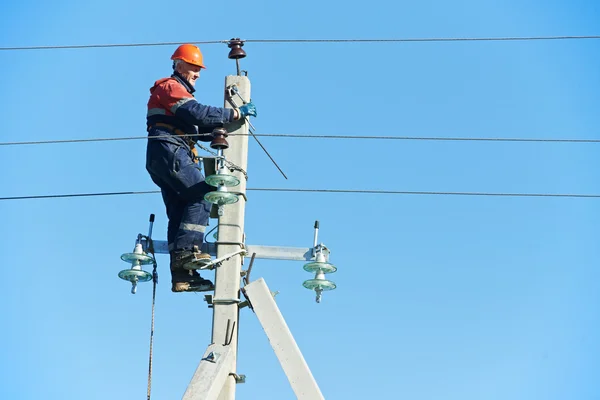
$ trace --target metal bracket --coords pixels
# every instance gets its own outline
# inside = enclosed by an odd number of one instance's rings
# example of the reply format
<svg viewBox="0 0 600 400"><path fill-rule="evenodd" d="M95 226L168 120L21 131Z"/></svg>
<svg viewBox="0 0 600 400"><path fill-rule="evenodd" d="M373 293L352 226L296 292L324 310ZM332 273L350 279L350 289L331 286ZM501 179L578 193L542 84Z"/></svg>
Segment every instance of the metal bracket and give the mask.
<svg viewBox="0 0 600 400"><path fill-rule="evenodd" d="M204 301L207 302L209 308L212 308L214 304L239 304L239 308L242 308L248 305L248 301L243 301L240 299L230 298L232 299L222 298L214 298L212 294L207 294L205 295L204 296Z"/></svg>
<svg viewBox="0 0 600 400"><path fill-rule="evenodd" d="M229 241L217 241L213 242L209 242L212 244L217 245L236 245L240 246L240 248L244 249L245 247L245 243L241 242Z"/></svg>
<svg viewBox="0 0 600 400"><path fill-rule="evenodd" d="M248 199L245 193L241 192L237 192L231 191L228 193L230 193L243 197L243 199L246 201L244 202L248 202Z"/></svg>
<svg viewBox="0 0 600 400"><path fill-rule="evenodd" d="M242 374L240 375L239 375L235 373L230 373L229 375L233 377L235 380L236 384L242 384L246 382L246 376Z"/></svg>
<svg viewBox="0 0 600 400"><path fill-rule="evenodd" d="M247 253L246 249L241 249L231 253L227 254L212 261L206 264L200 265L198 269L202 270L209 269L214 269L213 265L214 266L220 266L220 264L224 261L226 261L235 256L242 253L246 254Z"/></svg>
<svg viewBox="0 0 600 400"><path fill-rule="evenodd" d="M246 300L247 301L240 302L239 305L239 309L245 308L246 307L250 305L250 303Z"/></svg>
<svg viewBox="0 0 600 400"><path fill-rule="evenodd" d="M240 290L241 295L246 299L239 304L239 309L241 309L245 307L249 307L252 311L253 309L253 308L252 304L248 298L248 297L246 294L245 287L241 287Z"/></svg>
<svg viewBox="0 0 600 400"><path fill-rule="evenodd" d="M220 298L214 299L213 297L212 302L212 304L238 304L242 301L240 299L230 298L231 299L225 298Z"/></svg>

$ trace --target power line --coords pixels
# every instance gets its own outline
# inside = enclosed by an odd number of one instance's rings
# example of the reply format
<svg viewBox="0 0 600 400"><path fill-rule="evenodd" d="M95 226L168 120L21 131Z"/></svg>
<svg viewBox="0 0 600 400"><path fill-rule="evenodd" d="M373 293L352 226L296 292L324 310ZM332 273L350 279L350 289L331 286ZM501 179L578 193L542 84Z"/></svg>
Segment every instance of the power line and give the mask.
<svg viewBox="0 0 600 400"><path fill-rule="evenodd" d="M391 136L372 136L350 135L329 135L307 134L255 134L255 136L264 137L287 138L322 139L364 140L393 140L416 141L477 141L500 142L516 142L549 143L600 143L600 139L537 138L528 138L474 137L445 137ZM73 139L55 140L30 141L8 142L0 142L0 146L33 145L76 143L135 140L160 138L157 136L149 137L145 135L139 136L108 138ZM198 136L196 135L181 135L184 136Z"/></svg>
<svg viewBox="0 0 600 400"><path fill-rule="evenodd" d="M153 190L151 191L136 191L114 192L81 193L61 194L38 195L26 196L0 197L0 201L11 200L20 200L41 199L64 198L87 197L112 196L131 195L154 194L161 192L157 190Z"/></svg>
<svg viewBox="0 0 600 400"><path fill-rule="evenodd" d="M428 137L406 136L375 136L353 135L329 135L307 134L256 134L256 136L291 138L327 139L363 140L394 140L417 141L481 141L504 142L545 142L568 143L600 143L600 139L591 139L539 138L515 138L471 137Z"/></svg>
<svg viewBox="0 0 600 400"><path fill-rule="evenodd" d="M126 43L98 44L76 45L59 45L37 46L2 47L0 47L0 51L10 51L33 50L46 50L69 49L79 49L102 48L136 47L174 46L182 44L185 42L150 42L148 43ZM201 44L220 44L229 42L227 41L196 41L194 42L186 42L184 43Z"/></svg>
<svg viewBox="0 0 600 400"><path fill-rule="evenodd" d="M371 194L394 195L430 195L453 196L513 197L540 197L563 198L600 198L600 194L573 194L539 193L505 193L483 192L454 192L432 191L406 191L384 190L365 190L343 189L310 189L276 188L247 188L247 191L280 192L301 193L325 193L348 194ZM147 191L100 192L90 193L55 194L26 196L0 197L0 201L16 200L44 199L86 197L111 196L131 195L158 194L160 190L151 190Z"/></svg>
<svg viewBox="0 0 600 400"><path fill-rule="evenodd" d="M247 43L335 43L366 43L389 42L440 42L463 41L522 41L547 40L600 39L599 35L590 35L588 36L541 36L519 37L466 37L462 38L458 37L446 38L409 38L387 39L266 39L246 40Z"/></svg>
<svg viewBox="0 0 600 400"><path fill-rule="evenodd" d="M548 197L571 198L600 198L600 194L562 194L540 193L504 193L482 192L449 192L427 191L405 191L383 190L365 190L343 189L297 189L275 188L250 188L246 190L258 191L281 192L312 193L333 193L356 194L377 194L400 195L433 195L456 196L483 196L506 197Z"/></svg>
<svg viewBox="0 0 600 400"><path fill-rule="evenodd" d="M106 138L75 139L56 140L34 141L7 142L0 142L0 146L32 145L54 144L75 143L95 142L114 141L132 140L141 139L148 139L148 136L134 136L132 137Z"/></svg>
<svg viewBox="0 0 600 400"><path fill-rule="evenodd" d="M246 43L269 44L284 43L391 43L414 42L462 42L485 41L525 41L558 40L569 40L600 39L600 35L584 35L576 36L572 35L570 36L537 36L515 37L480 37L416 38L393 38L371 39L248 39L243 41ZM141 47L168 46L179 45L184 43L203 44L224 44L229 42L229 40L214 40L210 41L174 42L121 43L74 45L21 46L9 47L0 47L0 51L46 50L67 49L112 48L125 47Z"/></svg>

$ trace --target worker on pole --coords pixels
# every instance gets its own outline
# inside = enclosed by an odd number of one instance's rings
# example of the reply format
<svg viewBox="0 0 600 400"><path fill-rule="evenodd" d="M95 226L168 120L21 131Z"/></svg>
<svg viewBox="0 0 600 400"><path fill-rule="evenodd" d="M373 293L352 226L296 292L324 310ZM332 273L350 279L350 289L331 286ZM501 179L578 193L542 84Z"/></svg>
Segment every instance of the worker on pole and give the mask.
<svg viewBox="0 0 600 400"><path fill-rule="evenodd" d="M148 142L146 156L146 168L153 182L160 187L169 222L167 235L170 257L170 264L173 292L197 292L214 290L214 284L209 280L202 278L195 268L210 260L210 255L201 252L204 235L210 214L211 204L204 200L204 195L214 189L204 181L204 177L198 164L195 143L199 141L210 142L212 138L212 130L227 123L250 116L256 116L256 107L250 102L236 109L230 109L199 104L194 97L195 84L200 75L200 71L205 68L201 51L197 46L190 44L183 44L176 49L171 58L173 62L173 73L170 77L157 80L150 90L147 117Z"/></svg>

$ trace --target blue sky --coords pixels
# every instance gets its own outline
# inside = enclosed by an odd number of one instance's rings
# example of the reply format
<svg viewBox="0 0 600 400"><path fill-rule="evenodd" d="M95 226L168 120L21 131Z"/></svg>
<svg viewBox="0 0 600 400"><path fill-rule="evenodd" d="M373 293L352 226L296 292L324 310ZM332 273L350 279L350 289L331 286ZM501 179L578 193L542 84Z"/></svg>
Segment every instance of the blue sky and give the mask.
<svg viewBox="0 0 600 400"><path fill-rule="evenodd" d="M600 399L600 348L596 333L600 327L598 199L370 195L250 192L246 215L248 244L310 247L314 220L321 220L321 240L330 247L338 272L330 276L339 289L325 294L321 304L300 284L310 277L297 262L256 261L252 274L279 292L278 303L327 399L499 399ZM253 122L259 133L599 139L600 40L563 41L352 44L247 44L243 68L248 70L259 115ZM134 297L116 272L127 267L118 256L131 250L137 233L146 233L149 213L156 213L155 239L166 238L166 218L160 195L0 201L0 399L131 399L145 396L152 285L141 286ZM418 1L325 2L233 1L212 6L198 2L169 7L162 1L45 2L22 0L0 4L0 47L77 44L204 41L239 37L251 39L385 38L598 35L599 4L592 1ZM314 188L535 193L600 193L597 144L383 141L265 138L261 139L290 179L286 182L252 141L249 159L249 187ZM169 75L172 46L73 50L0 51L0 66L4 80L0 105L3 117L2 141L144 136L148 89L156 79ZM10 196L156 189L144 170L145 141L0 147L0 168L4 171L1 197ZM199 295L170 293L167 255L160 255L154 355L153 400L180 398L210 340L211 311ZM237 386L238 399L291 399L295 398L255 316L246 309L241 313L238 373L247 375L247 384ZM197 86L197 99L205 104L222 105L224 76L236 72L225 45L202 46L207 66Z"/></svg>

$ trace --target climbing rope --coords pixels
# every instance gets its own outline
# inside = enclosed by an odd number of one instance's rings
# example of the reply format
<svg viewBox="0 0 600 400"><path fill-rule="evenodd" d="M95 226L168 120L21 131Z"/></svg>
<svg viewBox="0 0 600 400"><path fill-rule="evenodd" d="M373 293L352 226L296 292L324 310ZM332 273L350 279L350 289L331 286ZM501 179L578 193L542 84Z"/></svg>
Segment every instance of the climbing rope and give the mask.
<svg viewBox="0 0 600 400"><path fill-rule="evenodd" d="M155 307L156 289L158 282L157 264L154 252L154 248L152 239L150 237L146 237L148 245L148 253L152 255L153 261L152 281L153 281L152 303L151 314L151 325L150 336L149 357L148 377L147 392L147 400L150 400L151 396L152 367L153 355L153 338L154 334L155 314Z"/></svg>

